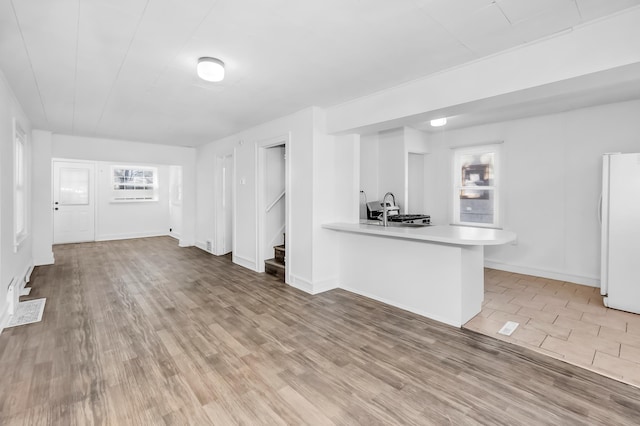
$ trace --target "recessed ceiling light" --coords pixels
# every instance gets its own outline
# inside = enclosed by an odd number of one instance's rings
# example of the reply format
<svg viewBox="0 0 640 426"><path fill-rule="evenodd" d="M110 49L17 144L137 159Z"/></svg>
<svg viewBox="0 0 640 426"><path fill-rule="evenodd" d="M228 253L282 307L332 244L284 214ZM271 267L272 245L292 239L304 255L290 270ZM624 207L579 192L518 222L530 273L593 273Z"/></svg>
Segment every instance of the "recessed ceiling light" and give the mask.
<svg viewBox="0 0 640 426"><path fill-rule="evenodd" d="M198 75L201 79L212 82L218 82L223 80L225 75L225 71L224 64L221 60L215 58L207 57L202 57L198 59L197 72Z"/></svg>
<svg viewBox="0 0 640 426"><path fill-rule="evenodd" d="M431 126L434 127L439 127L444 126L447 122L447 118L445 117L442 118L434 119L430 121Z"/></svg>

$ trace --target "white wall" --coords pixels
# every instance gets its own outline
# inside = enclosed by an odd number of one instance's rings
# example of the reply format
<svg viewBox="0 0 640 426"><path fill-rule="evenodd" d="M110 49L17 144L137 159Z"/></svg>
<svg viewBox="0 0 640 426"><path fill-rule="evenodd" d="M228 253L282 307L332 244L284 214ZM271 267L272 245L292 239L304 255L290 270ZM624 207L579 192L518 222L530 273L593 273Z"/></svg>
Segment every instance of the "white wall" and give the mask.
<svg viewBox="0 0 640 426"><path fill-rule="evenodd" d="M486 265L508 270L590 285L599 285L600 247L600 226L597 219L601 184L601 155L606 152L640 152L640 100L569 111L564 113L484 125L459 130L445 131L432 135L431 140L433 162L427 171L433 193L431 213L435 223L451 223L451 147L472 144L503 141L501 187L503 228L518 233L518 244L485 248Z"/></svg>
<svg viewBox="0 0 640 426"><path fill-rule="evenodd" d="M407 156L405 152L404 133L404 128L401 128L378 133L379 154L378 161L378 176L379 193L377 199L382 200L386 192L392 192L395 197L396 205L400 206L400 212L404 214L406 205L407 177L406 171L407 167Z"/></svg>
<svg viewBox="0 0 640 426"><path fill-rule="evenodd" d="M379 176L378 170L379 156L378 133L372 133L374 134L362 135L360 139L360 190L365 191L367 202L375 201L379 199L379 184L378 180Z"/></svg>
<svg viewBox="0 0 640 426"><path fill-rule="evenodd" d="M427 187L426 177L424 171L427 166L427 159L430 152L428 138L425 132L409 127L404 127L404 147L406 160L405 173L407 181L405 208L404 213L409 214L428 214L427 206L425 202L427 193L426 187ZM413 165L410 164L410 156L413 156ZM414 194L412 199L411 194L412 190Z"/></svg>
<svg viewBox="0 0 640 426"><path fill-rule="evenodd" d="M286 198L292 212L287 225L287 261L290 274L290 281L310 284L312 279L311 256L312 245L311 236L312 200L313 138L314 107L252 128L197 148L197 189L198 205L196 246L204 248L206 240L216 241L216 200L219 204L221 195L216 191L220 165L217 158L233 152L234 158L234 216L235 236L233 258L236 263L254 270L258 270L257 207L257 182L256 178L257 158L257 146L266 141L289 140L287 151L290 167L290 183Z"/></svg>
<svg viewBox="0 0 640 426"><path fill-rule="evenodd" d="M360 143L360 188L366 192L368 201L382 200L385 193L391 191L394 195L397 203L401 208L401 213L425 213L423 201L419 203L423 208L410 208L411 212L407 211L409 172L409 153L427 154L429 151L427 135L423 132L409 127L403 127L368 135L362 137ZM424 180L420 183L424 188Z"/></svg>
<svg viewBox="0 0 640 426"><path fill-rule="evenodd" d="M22 242L15 253L14 248L14 151L13 118L17 119L21 127L27 134L27 144L26 157L28 166L26 171L27 187L32 189L31 166L31 128L30 123L16 99L2 72L0 70L0 153L0 203L1 207L0 214L0 331L8 319L7 288L13 279L24 280L26 274L33 265L32 245L33 235L31 216L31 201L27 199L27 215L26 228L30 234L28 238Z"/></svg>
<svg viewBox="0 0 640 426"><path fill-rule="evenodd" d="M222 198L222 184L216 173L219 173L218 160L216 156L221 154L220 147L211 144L207 144L200 147L196 148L196 180L197 184L196 189L196 197L197 201L196 210L195 237L195 245L205 251L207 240L216 245L212 247L214 254L220 244L216 239L216 199ZM225 154L233 154L234 149L232 144L228 143L226 149Z"/></svg>
<svg viewBox="0 0 640 426"><path fill-rule="evenodd" d="M126 141L53 134L52 141L52 157L59 158L85 160L115 163L170 165L182 166L183 189L182 200L183 214L180 241L180 246L189 246L194 245L195 219L196 202L195 197L195 177L195 149L191 148ZM168 233L168 218L165 229L164 234ZM106 228L104 232L111 232L112 228ZM169 181L168 173L165 182Z"/></svg>
<svg viewBox="0 0 640 426"><path fill-rule="evenodd" d="M407 192L408 196L407 200L406 211L409 214L422 214L426 212L425 201L425 162L425 154L417 153L408 153L408 179Z"/></svg>
<svg viewBox="0 0 640 426"><path fill-rule="evenodd" d="M168 235L170 226L170 181L169 166L138 163L132 164L124 163L98 162L96 169L97 194L96 203L96 233L94 238L98 241ZM158 201L124 202L113 202L112 186L113 182L111 171L111 166L128 166L126 165L155 167L157 169L158 195Z"/></svg>
<svg viewBox="0 0 640 426"><path fill-rule="evenodd" d="M359 138L355 136L334 137L326 135L326 119L323 111L317 108L309 108L197 148L198 213L197 222L197 245L202 248L207 240L216 241L216 202L219 198L214 191L219 165L215 159L233 151L235 164L234 194L235 204L235 244L233 256L234 262L254 270L258 270L257 209L257 147L261 144L287 139L288 182L287 199L289 214L287 226L287 249L288 283L307 292L314 293L337 286L338 265L334 260L334 234L321 228L322 223L335 221L345 217L358 222L358 169ZM344 201L336 203L337 197Z"/></svg>
<svg viewBox="0 0 640 426"><path fill-rule="evenodd" d="M314 119L312 198L313 212L311 223L306 226L312 233L312 251L309 253L312 265L312 285L310 289L302 288L312 293L328 290L339 286L339 254L337 249L339 236L336 232L322 228L322 224L333 222L348 222L357 223L359 219L359 178L360 136L355 134L351 135L330 136L326 134L326 116L324 111L317 110Z"/></svg>

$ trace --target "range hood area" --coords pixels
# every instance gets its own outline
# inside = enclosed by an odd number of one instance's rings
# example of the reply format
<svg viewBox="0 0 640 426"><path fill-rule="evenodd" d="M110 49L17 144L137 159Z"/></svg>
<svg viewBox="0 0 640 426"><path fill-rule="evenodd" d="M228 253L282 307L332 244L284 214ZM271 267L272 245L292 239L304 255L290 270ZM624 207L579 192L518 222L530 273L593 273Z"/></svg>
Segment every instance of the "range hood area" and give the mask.
<svg viewBox="0 0 640 426"><path fill-rule="evenodd" d="M386 198L388 223L410 223L426 225L431 224L433 215L427 208L432 197L428 194L427 187L429 140L427 133L410 127L402 127L386 131L362 135L360 139L360 222L381 222L384 195L390 193L394 195Z"/></svg>

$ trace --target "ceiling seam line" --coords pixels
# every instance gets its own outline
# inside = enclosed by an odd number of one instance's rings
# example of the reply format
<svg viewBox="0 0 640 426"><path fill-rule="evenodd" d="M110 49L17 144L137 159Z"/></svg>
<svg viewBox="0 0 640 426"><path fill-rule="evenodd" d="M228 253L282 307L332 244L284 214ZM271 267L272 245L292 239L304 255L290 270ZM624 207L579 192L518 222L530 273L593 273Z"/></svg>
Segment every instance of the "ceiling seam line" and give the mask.
<svg viewBox="0 0 640 426"><path fill-rule="evenodd" d="M137 23L135 31L134 31L124 56L110 89L97 122L94 128L93 134L96 134L97 129L100 124L102 120L108 103L119 78L119 76L129 54L132 45L134 41L143 19L146 13L150 0L147 0L144 8Z"/></svg>
<svg viewBox="0 0 640 426"><path fill-rule="evenodd" d="M495 1L493 1L492 5L496 6L503 16L511 26L513 26L513 22L512 22L504 11L499 4Z"/></svg>
<svg viewBox="0 0 640 426"><path fill-rule="evenodd" d="M579 5L577 0L573 0L575 6L578 13L580 17L580 21L583 22L584 18L583 17L582 12Z"/></svg>
<svg viewBox="0 0 640 426"><path fill-rule="evenodd" d="M478 53L472 49L437 19L433 16L420 4L414 3L417 7L437 25L441 28L453 39L458 42L461 46L467 50L472 54L477 57Z"/></svg>
<svg viewBox="0 0 640 426"><path fill-rule="evenodd" d="M46 110L42 96L42 92L36 76L32 61L29 52L20 23L14 4L13 0L10 1L10 2L14 16L27 57L31 71L37 90L40 103L44 117L48 127L51 127L47 114Z"/></svg>

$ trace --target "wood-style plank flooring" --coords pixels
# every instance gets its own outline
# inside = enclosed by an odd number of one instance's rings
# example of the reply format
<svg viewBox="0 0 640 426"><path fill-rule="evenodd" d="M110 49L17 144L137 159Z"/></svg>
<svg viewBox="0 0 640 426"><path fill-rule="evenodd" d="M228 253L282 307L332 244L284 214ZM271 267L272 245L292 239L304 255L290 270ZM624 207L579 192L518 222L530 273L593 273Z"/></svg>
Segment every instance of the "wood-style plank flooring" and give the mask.
<svg viewBox="0 0 640 426"><path fill-rule="evenodd" d="M0 336L0 425L72 425L76 424L145 425L311 424L315 425L476 424L504 425L637 424L640 417L640 390L517 346L466 330L456 329L338 289L314 297L294 289L267 275L254 273L232 264L228 257L215 257L195 248L179 248L173 239L164 237L55 246L56 265L35 268L30 298L48 298L42 322L4 330Z"/></svg>

